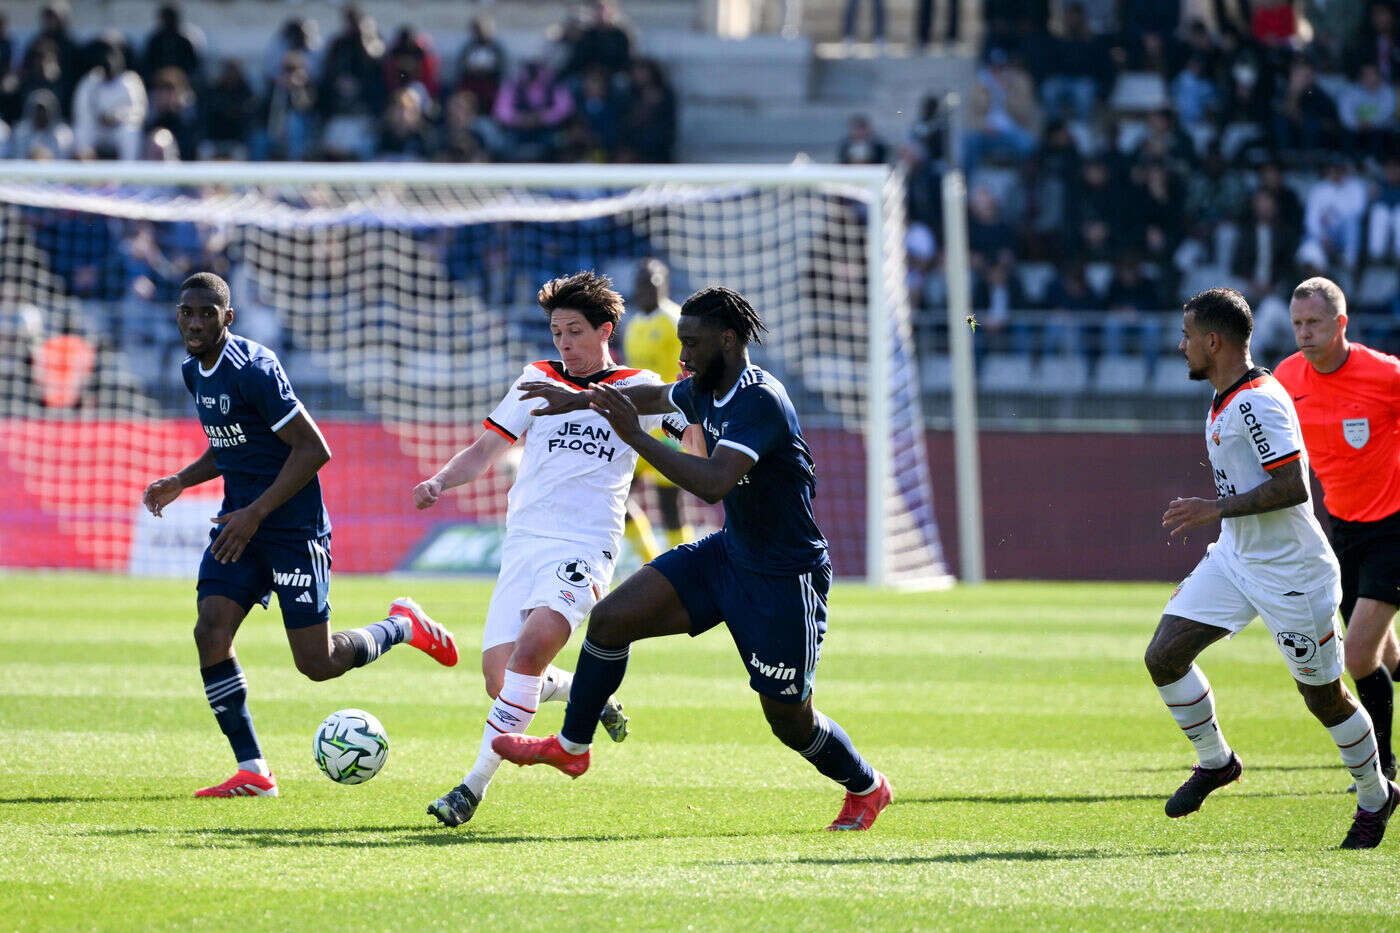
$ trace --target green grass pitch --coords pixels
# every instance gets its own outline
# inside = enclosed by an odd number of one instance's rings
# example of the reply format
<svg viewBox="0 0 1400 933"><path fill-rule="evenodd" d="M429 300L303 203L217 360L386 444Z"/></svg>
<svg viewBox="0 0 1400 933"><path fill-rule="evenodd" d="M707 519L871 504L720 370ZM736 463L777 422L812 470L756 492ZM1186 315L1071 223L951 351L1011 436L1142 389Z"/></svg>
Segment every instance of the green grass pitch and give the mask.
<svg viewBox="0 0 1400 933"><path fill-rule="evenodd" d="M202 696L191 638L192 585L106 577L3 575L0 645L0 929L205 927L214 928L877 929L1393 929L1400 912L1400 831L1370 854L1337 851L1354 806L1334 745L1304 709L1262 625L1206 653L1225 733L1246 761L1246 775L1186 821L1167 821L1161 802L1186 775L1192 754L1149 683L1140 658L1170 585L1003 584L916 596L837 586L816 698L893 782L897 800L868 834L825 834L842 794L768 734L726 632L637 645L623 692L634 733L623 746L597 745L592 771L574 783L552 770L504 767L474 822L449 832L424 813L427 802L456 783L473 759L486 706L475 659L489 586L476 582L336 578L333 599L339 628L376 620L392 597L408 591L456 632L465 660L448 671L407 647L339 680L314 685L294 671L277 614L255 610L238 639L259 733L282 788L280 799L193 800L192 791L231 774L231 757ZM323 778L310 758L310 736L325 714L352 705L383 720L392 744L385 771L366 785L342 788ZM557 730L563 706L544 704L532 732ZM572 667L576 642L560 658Z"/></svg>

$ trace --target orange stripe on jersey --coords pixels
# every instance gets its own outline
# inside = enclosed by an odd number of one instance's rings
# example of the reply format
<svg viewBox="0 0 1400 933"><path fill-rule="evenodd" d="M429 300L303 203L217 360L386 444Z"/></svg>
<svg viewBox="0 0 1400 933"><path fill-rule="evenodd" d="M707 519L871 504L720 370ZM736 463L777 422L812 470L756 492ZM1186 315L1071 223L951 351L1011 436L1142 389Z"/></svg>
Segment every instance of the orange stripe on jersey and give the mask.
<svg viewBox="0 0 1400 933"><path fill-rule="evenodd" d="M641 370L635 369L623 369L599 381L602 383L610 383L631 377L638 374Z"/></svg>
<svg viewBox="0 0 1400 933"><path fill-rule="evenodd" d="M513 444L518 438L489 418L486 418L483 423L485 428L498 434Z"/></svg>
<svg viewBox="0 0 1400 933"><path fill-rule="evenodd" d="M539 361L530 364L551 379L558 381L578 390L582 391L584 387L576 384L559 373L547 362Z"/></svg>
<svg viewBox="0 0 1400 933"><path fill-rule="evenodd" d="M1271 471L1277 468L1300 459L1301 455L1301 451L1296 451L1291 454L1265 464L1263 464L1263 468L1267 471Z"/></svg>
<svg viewBox="0 0 1400 933"><path fill-rule="evenodd" d="M1273 381L1272 377L1268 375L1264 375L1248 381L1240 385L1217 404L1212 406L1211 414L1212 418L1225 408L1234 397L1240 392L1261 386Z"/></svg>
<svg viewBox="0 0 1400 933"><path fill-rule="evenodd" d="M1329 641L1335 636L1335 630L1331 632L1325 637L1318 642L1319 647L1326 644Z"/></svg>

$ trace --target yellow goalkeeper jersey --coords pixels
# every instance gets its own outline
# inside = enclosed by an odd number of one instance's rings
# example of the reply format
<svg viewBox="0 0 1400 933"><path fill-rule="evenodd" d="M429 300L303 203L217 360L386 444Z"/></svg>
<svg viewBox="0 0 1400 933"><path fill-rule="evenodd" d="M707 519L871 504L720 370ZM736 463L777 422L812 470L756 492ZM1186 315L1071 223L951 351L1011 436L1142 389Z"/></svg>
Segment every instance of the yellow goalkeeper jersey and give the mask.
<svg viewBox="0 0 1400 933"><path fill-rule="evenodd" d="M622 347L625 361L629 367L650 370L658 374L665 381L676 381L679 377L679 357L681 347L677 334L677 324L681 308L673 301L663 300L657 310L649 314L635 313L628 316Z"/></svg>

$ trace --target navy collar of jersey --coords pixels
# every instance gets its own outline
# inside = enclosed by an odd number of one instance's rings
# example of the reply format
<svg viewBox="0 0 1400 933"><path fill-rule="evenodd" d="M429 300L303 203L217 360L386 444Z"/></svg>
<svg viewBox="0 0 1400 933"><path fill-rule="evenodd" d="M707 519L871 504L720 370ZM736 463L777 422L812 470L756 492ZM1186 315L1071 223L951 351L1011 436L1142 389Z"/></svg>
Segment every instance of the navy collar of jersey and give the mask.
<svg viewBox="0 0 1400 933"><path fill-rule="evenodd" d="M1220 409L1230 397L1248 382L1271 374L1268 369L1256 366L1251 368L1238 380L1224 391L1216 394L1212 402L1212 415L1218 414Z"/></svg>
<svg viewBox="0 0 1400 933"><path fill-rule="evenodd" d="M545 361L545 363L560 379L580 387L586 387L610 378L623 368L615 365L596 372L587 376L576 376L567 372L562 361Z"/></svg>

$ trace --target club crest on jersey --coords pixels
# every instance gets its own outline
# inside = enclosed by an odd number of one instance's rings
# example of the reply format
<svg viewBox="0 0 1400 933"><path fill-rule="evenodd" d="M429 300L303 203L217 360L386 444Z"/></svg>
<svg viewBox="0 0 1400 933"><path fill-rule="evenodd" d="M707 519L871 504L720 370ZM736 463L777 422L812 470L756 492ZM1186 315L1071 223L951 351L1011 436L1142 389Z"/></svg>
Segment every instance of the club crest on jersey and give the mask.
<svg viewBox="0 0 1400 933"><path fill-rule="evenodd" d="M1221 440L1220 430L1218 427L1213 429L1211 437L1212 441L1216 446L1220 446Z"/></svg>
<svg viewBox="0 0 1400 933"><path fill-rule="evenodd" d="M588 581L591 575L591 568L585 560L579 558L561 561L556 570L556 575L564 582L574 586L582 586Z"/></svg>
<svg viewBox="0 0 1400 933"><path fill-rule="evenodd" d="M1282 650L1294 662L1300 664L1308 662L1316 655L1317 645L1315 641L1305 634L1293 632L1281 632L1276 636L1276 640Z"/></svg>
<svg viewBox="0 0 1400 933"><path fill-rule="evenodd" d="M225 394L221 394L218 401L221 414L227 415L231 408L231 400L229 395Z"/></svg>
<svg viewBox="0 0 1400 933"><path fill-rule="evenodd" d="M1355 449L1362 449L1369 440L1369 418L1355 418L1353 419L1344 419L1342 423L1344 437L1348 444Z"/></svg>

